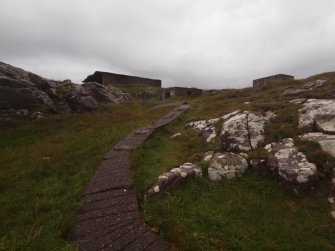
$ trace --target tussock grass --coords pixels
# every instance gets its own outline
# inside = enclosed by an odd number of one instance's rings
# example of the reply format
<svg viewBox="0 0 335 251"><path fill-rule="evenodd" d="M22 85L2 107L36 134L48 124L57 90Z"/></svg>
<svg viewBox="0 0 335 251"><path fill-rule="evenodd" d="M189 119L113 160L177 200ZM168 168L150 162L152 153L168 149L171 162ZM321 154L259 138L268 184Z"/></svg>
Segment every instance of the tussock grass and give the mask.
<svg viewBox="0 0 335 251"><path fill-rule="evenodd" d="M41 120L14 127L2 126L0 132L0 216L0 249L11 250L70 250L75 249L67 242L67 235L70 229L74 214L85 186L94 173L104 154L133 129L152 123L168 113L171 109L158 109L150 112L148 103L141 104L136 102L125 105L107 105L92 114L68 114L58 115Z"/></svg>

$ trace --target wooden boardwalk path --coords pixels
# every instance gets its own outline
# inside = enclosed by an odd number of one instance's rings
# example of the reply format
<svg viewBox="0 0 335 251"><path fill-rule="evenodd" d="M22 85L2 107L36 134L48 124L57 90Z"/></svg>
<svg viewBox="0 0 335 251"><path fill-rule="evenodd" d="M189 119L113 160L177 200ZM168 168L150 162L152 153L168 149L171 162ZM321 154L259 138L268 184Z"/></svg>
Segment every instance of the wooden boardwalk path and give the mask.
<svg viewBox="0 0 335 251"><path fill-rule="evenodd" d="M190 105L182 105L152 125L137 129L132 132L105 155L98 169L86 188L85 193L82 199L82 206L77 212L72 239L79 249L87 251L102 250L170 250L172 245L153 232L149 228L140 217L139 209L137 199L135 193L131 188L133 184L133 177L131 169L130 158L131 150L135 148L152 135L157 129L170 123L182 113L189 109Z"/></svg>

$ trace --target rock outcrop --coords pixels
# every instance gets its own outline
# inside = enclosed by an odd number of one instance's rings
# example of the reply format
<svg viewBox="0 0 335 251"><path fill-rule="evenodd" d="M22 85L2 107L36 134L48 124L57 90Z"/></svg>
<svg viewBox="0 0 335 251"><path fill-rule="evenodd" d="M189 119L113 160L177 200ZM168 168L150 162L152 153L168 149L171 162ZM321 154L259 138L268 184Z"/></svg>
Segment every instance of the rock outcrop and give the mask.
<svg viewBox="0 0 335 251"><path fill-rule="evenodd" d="M36 87L33 83L27 80L23 79L14 79L4 76L0 76L0 109L24 109L22 108L29 109L35 105L44 105L52 109L54 108L53 102L49 96L44 92L36 88Z"/></svg>
<svg viewBox="0 0 335 251"><path fill-rule="evenodd" d="M116 89L109 90L103 86L97 83L88 83L84 85L73 84L70 79L63 82L45 79L35 74L28 72L16 67L0 62L0 118L6 118L31 115L29 117L36 118L32 115L37 108L45 112L67 111L84 112L88 112L97 108L99 102L124 103L130 101L130 96ZM22 114L22 110L29 111Z"/></svg>
<svg viewBox="0 0 335 251"><path fill-rule="evenodd" d="M205 140L207 141L205 142L210 142L214 140L216 136L216 129L215 125L220 119L221 118L217 118L213 119L207 120L202 120L190 122L186 124L186 127L190 127L200 132Z"/></svg>
<svg viewBox="0 0 335 251"><path fill-rule="evenodd" d="M178 167L179 168L174 168L169 171L164 173L159 176L156 182L144 195L144 199L147 200L150 198L159 194L167 192L177 187L182 184L183 184L192 178L200 176L202 176L202 171L200 167L194 164L190 163L185 163Z"/></svg>
<svg viewBox="0 0 335 251"><path fill-rule="evenodd" d="M248 167L248 163L247 158L249 157L245 154L239 154L228 152L220 153L222 152L216 152L210 161L208 169L208 176L210 180L215 181L219 181L225 178L226 179L231 179L236 177L240 177L246 170Z"/></svg>
<svg viewBox="0 0 335 251"><path fill-rule="evenodd" d="M323 151L327 152L333 156L334 158L335 156L335 135L323 134L325 133L317 132L310 132L312 133L307 133L298 137L301 138L299 139L312 141L318 143L319 143Z"/></svg>
<svg viewBox="0 0 335 251"><path fill-rule="evenodd" d="M296 89L292 88L288 89L283 92L282 96L293 96L308 92L313 90L316 88L323 86L326 81L327 80L317 80L306 83L301 87L303 88L298 88Z"/></svg>
<svg viewBox="0 0 335 251"><path fill-rule="evenodd" d="M231 151L235 152L246 151L257 148L259 144L264 141L264 129L265 123L269 121L269 119L274 117L274 113L268 112L264 117L261 113L245 111L235 114L228 119L224 120L222 127L221 134L221 144L222 148L226 151Z"/></svg>
<svg viewBox="0 0 335 251"><path fill-rule="evenodd" d="M224 120L229 118L240 112L240 110L238 110L224 116L207 120L201 120L189 122L186 125L186 127L190 127L200 132L205 140L208 142L209 142L213 141L216 137L217 136L216 129L216 125L220 120Z"/></svg>
<svg viewBox="0 0 335 251"><path fill-rule="evenodd" d="M71 85L71 86L69 90L66 94L65 96L69 106L70 107L72 111L79 112L90 112L97 108L98 104L95 100L82 86L76 85Z"/></svg>
<svg viewBox="0 0 335 251"><path fill-rule="evenodd" d="M265 148L268 152L267 163L268 168L281 177L285 180L295 185L307 185L311 184L318 179L316 164L308 162L308 161L305 155L297 149L292 138L286 138L279 142L272 143L265 146Z"/></svg>
<svg viewBox="0 0 335 251"><path fill-rule="evenodd" d="M312 81L307 83L303 85L303 88L310 90L312 90L319 87L323 86L327 80L314 80L316 81Z"/></svg>
<svg viewBox="0 0 335 251"><path fill-rule="evenodd" d="M130 101L130 97L129 94L122 92L116 88L110 87L108 89L104 86L98 83L94 82L88 82L82 85L82 87L86 89L86 90L95 100L99 102L116 103L124 103Z"/></svg>
<svg viewBox="0 0 335 251"><path fill-rule="evenodd" d="M304 93L308 91L307 89L296 89L290 88L292 89L288 89L283 92L282 96L293 96L298 95L302 93Z"/></svg>
<svg viewBox="0 0 335 251"><path fill-rule="evenodd" d="M308 132L313 131L318 131L330 134L335 134L335 99L309 99L303 104L303 108L299 109L299 128L304 130Z"/></svg>

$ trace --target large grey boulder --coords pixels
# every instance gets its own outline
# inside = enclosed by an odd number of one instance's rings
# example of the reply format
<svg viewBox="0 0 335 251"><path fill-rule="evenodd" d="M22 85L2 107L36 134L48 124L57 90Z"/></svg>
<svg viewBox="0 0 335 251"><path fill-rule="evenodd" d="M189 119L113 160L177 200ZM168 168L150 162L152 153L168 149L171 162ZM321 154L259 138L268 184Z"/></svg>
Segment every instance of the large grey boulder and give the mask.
<svg viewBox="0 0 335 251"><path fill-rule="evenodd" d="M248 151L257 148L259 144L264 141L264 129L265 123L275 116L273 113L269 112L264 116L261 113L255 112L244 111L236 114L223 122L221 133L221 144L222 148L226 151L235 151L233 152Z"/></svg>
<svg viewBox="0 0 335 251"><path fill-rule="evenodd" d="M71 85L71 90L67 92L65 96L68 103L72 111L79 112L90 112L97 108L98 104L90 94L82 87L78 85Z"/></svg>
<svg viewBox="0 0 335 251"><path fill-rule="evenodd" d="M299 137L300 139L305 140L313 141L314 142L319 143L323 151L327 152L333 156L334 158L335 156L335 135L332 135L326 134L319 132L310 132L312 133L307 133L300 136Z"/></svg>
<svg viewBox="0 0 335 251"><path fill-rule="evenodd" d="M99 102L123 103L127 102L130 100L130 96L128 94L124 93L117 89L116 88L112 89L107 89L105 86L95 82L88 82L82 85L82 87L86 89L89 94L94 97L95 100Z"/></svg>
<svg viewBox="0 0 335 251"><path fill-rule="evenodd" d="M293 138L286 138L279 142L275 142L264 146L268 153L267 161L267 165L273 172L281 177L285 180L293 184L298 185L307 185L311 184L318 179L316 164L308 162L306 155L301 152L299 152L298 148L294 144Z"/></svg>
<svg viewBox="0 0 335 251"><path fill-rule="evenodd" d="M215 139L217 135L216 130L216 126L219 121L227 119L235 115L241 111L239 110L238 110L224 116L216 118L206 120L202 120L194 121L186 123L186 127L188 127L192 128L201 133L206 142L211 142Z"/></svg>
<svg viewBox="0 0 335 251"><path fill-rule="evenodd" d="M318 131L330 134L335 134L335 99L309 99L303 104L303 108L299 109L299 128L308 131Z"/></svg>
<svg viewBox="0 0 335 251"><path fill-rule="evenodd" d="M215 181L219 181L223 179L231 179L236 177L240 177L246 170L248 167L248 163L247 158L249 157L245 154L239 154L228 152L220 153L222 152L216 152L209 162L208 172L208 176L210 180Z"/></svg>
<svg viewBox="0 0 335 251"><path fill-rule="evenodd" d="M6 76L0 76L0 109L7 109L16 108L14 109L23 108L29 108L36 104L40 104L45 105L50 108L53 108L54 104L52 100L45 92L40 90L36 88L34 84L29 81L25 79L13 79Z"/></svg>
<svg viewBox="0 0 335 251"><path fill-rule="evenodd" d="M144 195L144 199L147 200L150 198L159 194L165 193L185 183L191 179L195 177L203 176L202 175L202 171L200 167L194 164L190 163L185 163L178 167L179 168L174 168L169 171L164 173L160 175L155 183Z"/></svg>

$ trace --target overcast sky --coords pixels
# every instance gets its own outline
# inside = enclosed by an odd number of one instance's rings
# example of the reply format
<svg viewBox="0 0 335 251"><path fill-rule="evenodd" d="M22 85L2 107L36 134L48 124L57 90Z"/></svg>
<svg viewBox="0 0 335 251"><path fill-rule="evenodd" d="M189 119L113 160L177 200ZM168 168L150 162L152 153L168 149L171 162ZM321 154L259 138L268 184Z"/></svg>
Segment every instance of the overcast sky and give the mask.
<svg viewBox="0 0 335 251"><path fill-rule="evenodd" d="M299 78L328 71L335 71L335 0L93 0L0 0L0 61L12 64L46 77L59 80L68 79L79 83L88 75L97 70L155 78L163 80L163 86L189 86L205 88L236 88L250 86L253 79L279 73L289 74Z"/></svg>

